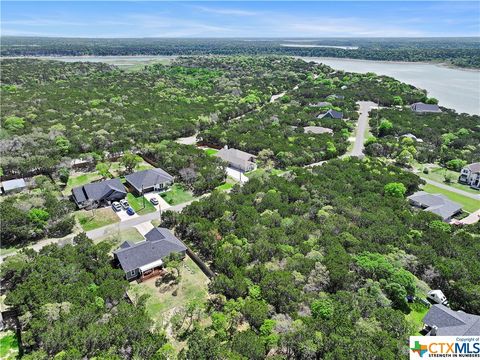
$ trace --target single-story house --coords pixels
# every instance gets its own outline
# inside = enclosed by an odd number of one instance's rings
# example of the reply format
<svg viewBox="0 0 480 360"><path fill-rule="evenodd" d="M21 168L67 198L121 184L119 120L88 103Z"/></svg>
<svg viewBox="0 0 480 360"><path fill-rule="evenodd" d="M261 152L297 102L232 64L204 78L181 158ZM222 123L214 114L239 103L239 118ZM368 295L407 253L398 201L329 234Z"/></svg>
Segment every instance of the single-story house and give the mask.
<svg viewBox="0 0 480 360"><path fill-rule="evenodd" d="M411 105L411 110L417 113L423 114L426 113L440 113L442 112L438 105L436 104L427 104L420 102L418 102Z"/></svg>
<svg viewBox="0 0 480 360"><path fill-rule="evenodd" d="M455 311L446 306L439 304L434 304L430 309L423 319L424 327L424 331L426 332L426 336L461 336L480 335L480 316L467 313L460 311Z"/></svg>
<svg viewBox="0 0 480 360"><path fill-rule="evenodd" d="M3 192L6 194L10 193L19 192L25 189L27 185L26 184L25 180L22 178L18 178L20 179L15 179L11 180L3 181L2 186Z"/></svg>
<svg viewBox="0 0 480 360"><path fill-rule="evenodd" d="M125 176L127 184L131 186L137 194L141 194L153 191L157 191L166 189L173 183L174 177L162 169L160 168L155 168L136 172Z"/></svg>
<svg viewBox="0 0 480 360"><path fill-rule="evenodd" d="M325 118L339 119L343 119L343 113L332 109L331 109L326 112L327 113L320 114L316 117L320 119Z"/></svg>
<svg viewBox="0 0 480 360"><path fill-rule="evenodd" d="M458 181L461 183L470 185L470 187L475 189L480 190L480 162L476 162L478 163L473 163L466 166L462 168L460 176Z"/></svg>
<svg viewBox="0 0 480 360"><path fill-rule="evenodd" d="M92 183L77 187L72 189L72 198L80 209L93 206L94 205L107 205L115 201L118 201L124 198L128 194L124 186L118 178Z"/></svg>
<svg viewBox="0 0 480 360"><path fill-rule="evenodd" d="M424 191L420 191L408 197L409 202L414 206L433 213L439 215L443 220L447 222L451 220L453 216L454 216L462 211L462 206L459 204L448 199L445 195L441 194L431 194Z"/></svg>
<svg viewBox="0 0 480 360"><path fill-rule="evenodd" d="M329 134L333 134L333 130L332 129L318 126L307 126L303 128L305 133L319 134L323 134L325 133Z"/></svg>
<svg viewBox="0 0 480 360"><path fill-rule="evenodd" d="M330 95L326 98L337 99L341 100L345 98L345 96L341 95L334 94Z"/></svg>
<svg viewBox="0 0 480 360"><path fill-rule="evenodd" d="M154 228L145 235L145 240L137 243L133 243L129 241L125 241L114 253L114 257L124 272L127 280L141 279L141 280L158 271L163 267L164 261L171 253L176 253L183 257L185 256L187 247L166 228Z"/></svg>
<svg viewBox="0 0 480 360"><path fill-rule="evenodd" d="M328 102L322 101L324 102L310 103L309 106L314 107L324 107L333 105L329 102Z"/></svg>
<svg viewBox="0 0 480 360"><path fill-rule="evenodd" d="M255 162L256 156L240 150L226 147L216 153L215 156L219 158L228 163L229 166L242 171L250 171L254 170L258 167Z"/></svg>

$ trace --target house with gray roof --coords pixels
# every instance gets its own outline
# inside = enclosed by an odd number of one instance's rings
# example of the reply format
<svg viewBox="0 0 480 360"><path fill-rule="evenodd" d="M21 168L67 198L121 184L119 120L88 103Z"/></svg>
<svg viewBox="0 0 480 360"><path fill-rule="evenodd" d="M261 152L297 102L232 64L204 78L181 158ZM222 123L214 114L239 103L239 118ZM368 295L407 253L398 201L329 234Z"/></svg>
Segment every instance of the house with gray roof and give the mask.
<svg viewBox="0 0 480 360"><path fill-rule="evenodd" d="M422 114L429 113L440 113L442 112L438 105L436 104L427 104L420 102L418 102L411 105L411 110L415 112L416 113Z"/></svg>
<svg viewBox="0 0 480 360"><path fill-rule="evenodd" d="M426 336L468 336L473 335L478 336L480 333L480 316L467 313L460 311L455 311L446 306L439 304L434 304L430 309L423 319L424 327L424 331L426 332Z"/></svg>
<svg viewBox="0 0 480 360"><path fill-rule="evenodd" d="M318 126L307 126L303 128L305 133L318 134L333 134L333 130L332 129Z"/></svg>
<svg viewBox="0 0 480 360"><path fill-rule="evenodd" d="M420 191L408 197L409 202L414 206L430 212L440 216L445 222L449 222L452 218L454 216L462 211L462 206L459 204L448 199L445 195L441 194L431 194L424 191Z"/></svg>
<svg viewBox="0 0 480 360"><path fill-rule="evenodd" d="M480 190L480 162L476 162L478 163L473 163L466 166L462 168L461 173L459 177L459 182L465 184L470 185L471 188L475 189Z"/></svg>
<svg viewBox="0 0 480 360"><path fill-rule="evenodd" d="M339 119L343 119L343 113L332 109L331 109L326 112L327 113L320 114L316 117L320 119L325 118Z"/></svg>
<svg viewBox="0 0 480 360"><path fill-rule="evenodd" d="M256 156L240 150L232 148L225 147L216 153L215 156L219 158L228 163L228 166L243 171L251 171L256 169L257 167L255 162Z"/></svg>
<svg viewBox="0 0 480 360"><path fill-rule="evenodd" d="M19 192L23 190L27 187L25 180L22 178L18 178L20 179L15 179L11 180L3 181L2 186L3 192L6 194L17 192Z"/></svg>
<svg viewBox="0 0 480 360"><path fill-rule="evenodd" d="M137 243L126 241L114 252L114 256L115 260L120 266L125 273L127 280L131 280L138 279L142 280L156 270L163 268L165 259L173 253L178 254L183 258L186 253L187 247L167 229L158 227L151 230L145 235L145 240Z"/></svg>
<svg viewBox="0 0 480 360"><path fill-rule="evenodd" d="M103 181L92 183L77 187L72 189L72 198L80 209L88 207L94 207L104 205L108 205L115 201L118 201L122 199L127 195L127 191L121 181L117 178Z"/></svg>
<svg viewBox="0 0 480 360"><path fill-rule="evenodd" d="M136 194L142 194L147 193L153 191L158 191L163 190L167 188L173 183L174 177L159 167L151 169L135 172L131 174L125 176L126 182L133 190Z"/></svg>
<svg viewBox="0 0 480 360"><path fill-rule="evenodd" d="M322 102L312 103L309 104L309 106L314 107L324 107L333 105L329 102L323 101Z"/></svg>

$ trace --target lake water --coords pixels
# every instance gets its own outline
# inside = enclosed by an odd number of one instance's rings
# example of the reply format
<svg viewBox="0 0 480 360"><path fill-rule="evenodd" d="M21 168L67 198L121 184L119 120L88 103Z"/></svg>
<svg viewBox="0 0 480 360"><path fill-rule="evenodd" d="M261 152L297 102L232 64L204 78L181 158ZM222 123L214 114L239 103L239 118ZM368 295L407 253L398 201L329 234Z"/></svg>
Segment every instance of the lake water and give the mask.
<svg viewBox="0 0 480 360"><path fill-rule="evenodd" d="M421 63L391 62L328 58L302 57L303 60L310 61L321 62L333 68L351 72L357 72L362 73L373 72L379 75L386 75L415 86L427 90L429 96L439 99L439 105L449 108L455 109L458 113L480 114L480 71L456 69L433 64Z"/></svg>

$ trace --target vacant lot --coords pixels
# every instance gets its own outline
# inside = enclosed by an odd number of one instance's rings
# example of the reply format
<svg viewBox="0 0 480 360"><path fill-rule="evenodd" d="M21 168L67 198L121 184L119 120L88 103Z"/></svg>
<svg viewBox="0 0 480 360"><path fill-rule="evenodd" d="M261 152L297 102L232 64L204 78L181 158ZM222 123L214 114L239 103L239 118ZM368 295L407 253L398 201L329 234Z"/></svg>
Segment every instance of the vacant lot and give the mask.
<svg viewBox="0 0 480 360"><path fill-rule="evenodd" d="M167 202L171 205L175 205L183 203L194 199L194 196L189 192L185 190L182 186L178 184L174 184L171 188L171 189L166 192L160 194L161 197Z"/></svg>
<svg viewBox="0 0 480 360"><path fill-rule="evenodd" d="M464 210L468 212L474 212L480 208L480 201L458 194L441 188L435 186L430 184L426 184L423 189L425 191L429 193L435 194L440 193L438 194L443 194L451 200L456 202L462 205Z"/></svg>
<svg viewBox="0 0 480 360"><path fill-rule="evenodd" d="M157 278L150 279L142 283L132 283L129 292L130 297L134 300L145 294L150 295L147 301L147 311L155 322L157 326L162 327L170 318L175 310L178 310L186 306L190 301L194 300L204 302L208 295L207 286L209 280L191 259L187 256L183 261L180 269L181 277L180 283L166 288L162 287L158 288L154 285ZM175 297L173 294L176 289L177 293Z"/></svg>
<svg viewBox="0 0 480 360"><path fill-rule="evenodd" d="M88 231L91 230L108 225L119 222L119 218L109 206L105 208L96 209L92 212L91 210L80 210L75 213L77 219L84 231Z"/></svg>

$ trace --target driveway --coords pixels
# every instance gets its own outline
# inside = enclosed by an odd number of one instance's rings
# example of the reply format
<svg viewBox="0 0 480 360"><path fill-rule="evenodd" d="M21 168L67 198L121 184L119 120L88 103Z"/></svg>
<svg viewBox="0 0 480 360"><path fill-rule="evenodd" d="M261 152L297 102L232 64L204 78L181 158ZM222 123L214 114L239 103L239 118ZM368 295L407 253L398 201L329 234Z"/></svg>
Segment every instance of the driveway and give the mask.
<svg viewBox="0 0 480 360"><path fill-rule="evenodd" d="M229 167L227 167L226 170L227 175L231 177L235 180L241 183L244 183L248 181L248 177L244 175L244 173L243 172L233 168Z"/></svg>
<svg viewBox="0 0 480 360"><path fill-rule="evenodd" d="M115 212L119 218L121 222L134 218L138 217L140 216L136 213L132 215L128 215L124 209L122 207L122 210ZM112 211L114 211L113 208Z"/></svg>
<svg viewBox="0 0 480 360"><path fill-rule="evenodd" d="M160 195L160 192L151 192L143 195L149 202L150 200L150 199L154 198L158 200L159 204L154 206L157 211L161 209L163 211L168 209L172 206L166 202Z"/></svg>

